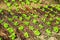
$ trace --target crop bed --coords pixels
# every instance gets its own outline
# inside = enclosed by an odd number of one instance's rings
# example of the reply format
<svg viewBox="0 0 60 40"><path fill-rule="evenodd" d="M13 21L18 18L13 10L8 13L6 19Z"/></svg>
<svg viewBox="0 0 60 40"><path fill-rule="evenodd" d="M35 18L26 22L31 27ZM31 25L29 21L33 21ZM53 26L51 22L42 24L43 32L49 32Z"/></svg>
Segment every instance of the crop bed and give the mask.
<svg viewBox="0 0 60 40"><path fill-rule="evenodd" d="M27 1L22 0L24 1L20 0L19 1L21 3L21 7L23 8L19 8L19 3L16 2L18 1L13 0L12 1L8 0L10 1L6 0L1 2L4 2L6 4L7 8L8 9L0 8L0 40L60 40L60 5L59 4L55 5L50 5L52 4L48 5L43 4L43 6L41 6L39 5L36 9L35 7L37 6L33 7L28 5L32 5L29 3L33 2L31 3L38 4L36 3L40 4L39 0L38 1L34 0L35 1L29 0L30 1L26 0ZM12 9L12 3L15 7L15 9ZM51 39L48 38L52 37L51 38Z"/></svg>

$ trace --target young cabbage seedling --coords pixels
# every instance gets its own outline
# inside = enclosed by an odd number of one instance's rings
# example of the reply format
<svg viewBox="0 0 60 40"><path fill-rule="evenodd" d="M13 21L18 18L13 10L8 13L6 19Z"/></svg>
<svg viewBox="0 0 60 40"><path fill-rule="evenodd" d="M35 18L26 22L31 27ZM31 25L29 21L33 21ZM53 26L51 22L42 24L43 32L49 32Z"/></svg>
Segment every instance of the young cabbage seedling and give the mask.
<svg viewBox="0 0 60 40"><path fill-rule="evenodd" d="M33 3L37 3L38 0L32 0Z"/></svg>
<svg viewBox="0 0 60 40"><path fill-rule="evenodd" d="M33 15L34 18L38 18L38 15Z"/></svg>
<svg viewBox="0 0 60 40"><path fill-rule="evenodd" d="M25 4L25 2L21 2L21 5L24 6Z"/></svg>
<svg viewBox="0 0 60 40"><path fill-rule="evenodd" d="M34 18L32 22L35 24L37 24L39 22L35 19Z"/></svg>
<svg viewBox="0 0 60 40"><path fill-rule="evenodd" d="M60 21L60 17L56 17L56 20Z"/></svg>
<svg viewBox="0 0 60 40"><path fill-rule="evenodd" d="M11 3L8 2L7 5L9 8L11 5Z"/></svg>
<svg viewBox="0 0 60 40"><path fill-rule="evenodd" d="M51 22L50 23L49 21L45 23L49 26L51 25Z"/></svg>
<svg viewBox="0 0 60 40"><path fill-rule="evenodd" d="M44 26L40 24L39 25L39 26L41 29L45 27Z"/></svg>
<svg viewBox="0 0 60 40"><path fill-rule="evenodd" d="M39 36L41 33L37 30L39 29L37 29L33 31L36 36Z"/></svg>
<svg viewBox="0 0 60 40"><path fill-rule="evenodd" d="M27 16L26 18L25 16L25 19L30 20L31 16Z"/></svg>
<svg viewBox="0 0 60 40"><path fill-rule="evenodd" d="M4 23L4 28L8 28L9 27L8 23Z"/></svg>
<svg viewBox="0 0 60 40"><path fill-rule="evenodd" d="M28 32L25 32L24 34L25 38L28 38L29 36Z"/></svg>
<svg viewBox="0 0 60 40"><path fill-rule="evenodd" d="M46 33L49 35L51 35L51 30L50 29L46 29Z"/></svg>
<svg viewBox="0 0 60 40"><path fill-rule="evenodd" d="M54 15L56 14L52 15L54 14L48 14L52 17L56 16Z"/></svg>
<svg viewBox="0 0 60 40"><path fill-rule="evenodd" d="M53 31L57 33L58 31L59 33L59 29L56 25L56 27L53 27Z"/></svg>
<svg viewBox="0 0 60 40"><path fill-rule="evenodd" d="M46 17L49 15L47 14L43 15Z"/></svg>
<svg viewBox="0 0 60 40"><path fill-rule="evenodd" d="M31 9L34 7L30 6L30 10Z"/></svg>
<svg viewBox="0 0 60 40"><path fill-rule="evenodd" d="M56 24L59 24L60 22L58 21L56 21Z"/></svg>
<svg viewBox="0 0 60 40"><path fill-rule="evenodd" d="M42 11L45 11L44 7L43 9L42 7Z"/></svg>
<svg viewBox="0 0 60 40"><path fill-rule="evenodd" d="M9 28L7 29L9 33L13 33L14 32L13 28Z"/></svg>
<svg viewBox="0 0 60 40"><path fill-rule="evenodd" d="M18 7L18 3L15 2L14 5L16 7Z"/></svg>
<svg viewBox="0 0 60 40"><path fill-rule="evenodd" d="M55 11L53 12L56 14L59 12Z"/></svg>
<svg viewBox="0 0 60 40"><path fill-rule="evenodd" d="M51 7L49 10L53 11L53 9Z"/></svg>
<svg viewBox="0 0 60 40"><path fill-rule="evenodd" d="M51 16L51 18L49 18L49 21L53 21L54 20Z"/></svg>
<svg viewBox="0 0 60 40"><path fill-rule="evenodd" d="M24 29L24 26L20 26L18 29L21 31L25 30Z"/></svg>
<svg viewBox="0 0 60 40"><path fill-rule="evenodd" d="M44 23L46 20L46 18L41 18L41 19Z"/></svg>
<svg viewBox="0 0 60 40"><path fill-rule="evenodd" d="M26 14L22 14L22 17L26 18L28 16Z"/></svg>
<svg viewBox="0 0 60 40"><path fill-rule="evenodd" d="M47 5L43 8L48 8L48 5Z"/></svg>
<svg viewBox="0 0 60 40"><path fill-rule="evenodd" d="M25 21L24 23L25 25L29 25L29 22Z"/></svg>
<svg viewBox="0 0 60 40"><path fill-rule="evenodd" d="M30 3L30 1L28 0L26 0L26 4L29 5Z"/></svg>
<svg viewBox="0 0 60 40"><path fill-rule="evenodd" d="M19 7L17 6L16 8L16 12L18 12L19 11Z"/></svg>
<svg viewBox="0 0 60 40"><path fill-rule="evenodd" d="M4 21L0 19L0 23L2 23Z"/></svg>
<svg viewBox="0 0 60 40"><path fill-rule="evenodd" d="M21 17L19 17L19 20L22 21L24 19Z"/></svg>
<svg viewBox="0 0 60 40"><path fill-rule="evenodd" d="M33 26L29 26L29 29L33 31L34 29L34 27Z"/></svg>
<svg viewBox="0 0 60 40"><path fill-rule="evenodd" d="M12 22L13 20L13 18L8 18L8 21Z"/></svg>
<svg viewBox="0 0 60 40"><path fill-rule="evenodd" d="M9 0L4 0L5 3L9 2L7 1Z"/></svg>
<svg viewBox="0 0 60 40"><path fill-rule="evenodd" d="M16 26L19 24L16 20L14 23L15 27Z"/></svg>
<svg viewBox="0 0 60 40"><path fill-rule="evenodd" d="M15 15L14 14L13 19L17 19L19 17Z"/></svg>
<svg viewBox="0 0 60 40"><path fill-rule="evenodd" d="M12 39L10 40L15 40L16 36L15 33L12 33L9 37Z"/></svg>
<svg viewBox="0 0 60 40"><path fill-rule="evenodd" d="M57 10L60 11L60 7L56 7Z"/></svg>

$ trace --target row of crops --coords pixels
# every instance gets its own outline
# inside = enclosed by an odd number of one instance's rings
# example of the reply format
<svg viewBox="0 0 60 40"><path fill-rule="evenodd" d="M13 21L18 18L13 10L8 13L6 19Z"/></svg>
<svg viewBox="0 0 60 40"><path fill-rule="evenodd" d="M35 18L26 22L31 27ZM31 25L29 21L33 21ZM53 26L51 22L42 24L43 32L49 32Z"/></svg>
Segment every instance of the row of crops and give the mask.
<svg viewBox="0 0 60 40"><path fill-rule="evenodd" d="M17 2L14 0L12 0L9 2L9 0L6 0L3 2L7 4L5 5L7 5L9 9L8 10L0 8L0 30L4 30L2 32L5 34L1 35L0 36L0 40L14 40L19 37L22 39L20 40L26 40L28 38L33 37L31 38L39 36L43 34L45 35L45 34L49 36L52 36L52 32L59 33L60 29L60 5L59 4L57 5L48 5L42 6L38 6L38 8L31 7L27 7L23 9L19 8L18 6L19 6ZM22 0L24 1L20 0L18 1L22 4L20 5L23 6L27 4L28 5L30 5L31 1L32 2L36 4L37 2L40 3L39 0L35 1L37 0L25 0L27 1ZM12 8L12 4L10 3L11 2L13 2L15 7L16 7L16 10L12 10L11 6Z"/></svg>

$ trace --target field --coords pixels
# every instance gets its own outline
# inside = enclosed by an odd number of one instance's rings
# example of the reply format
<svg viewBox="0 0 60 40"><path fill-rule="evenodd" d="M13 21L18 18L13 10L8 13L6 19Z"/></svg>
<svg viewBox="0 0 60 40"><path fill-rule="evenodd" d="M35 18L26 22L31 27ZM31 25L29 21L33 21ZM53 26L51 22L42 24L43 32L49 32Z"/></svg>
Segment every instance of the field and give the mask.
<svg viewBox="0 0 60 40"><path fill-rule="evenodd" d="M3 1L0 0L0 40L60 40L60 4L57 4L59 3L54 1L50 0L52 1L48 0L1 0Z"/></svg>

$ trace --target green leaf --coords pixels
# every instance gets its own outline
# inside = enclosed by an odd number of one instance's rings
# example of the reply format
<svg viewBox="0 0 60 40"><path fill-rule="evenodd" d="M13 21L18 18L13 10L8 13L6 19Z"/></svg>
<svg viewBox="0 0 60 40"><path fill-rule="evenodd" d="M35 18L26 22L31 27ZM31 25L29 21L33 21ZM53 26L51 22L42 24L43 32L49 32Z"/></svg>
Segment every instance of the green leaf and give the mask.
<svg viewBox="0 0 60 40"><path fill-rule="evenodd" d="M56 17L57 20L60 21L60 17Z"/></svg>
<svg viewBox="0 0 60 40"><path fill-rule="evenodd" d="M19 24L16 20L14 23L15 27L16 26Z"/></svg>
<svg viewBox="0 0 60 40"><path fill-rule="evenodd" d="M57 10L60 11L60 7L56 7Z"/></svg>
<svg viewBox="0 0 60 40"><path fill-rule="evenodd" d="M0 37L0 40L2 40L2 37Z"/></svg>
<svg viewBox="0 0 60 40"><path fill-rule="evenodd" d="M15 15L14 14L13 19L17 19L19 17Z"/></svg>
<svg viewBox="0 0 60 40"><path fill-rule="evenodd" d="M26 14L22 14L22 17L26 18L28 16Z"/></svg>
<svg viewBox="0 0 60 40"><path fill-rule="evenodd" d="M7 1L9 0L4 0L5 3L9 2Z"/></svg>
<svg viewBox="0 0 60 40"><path fill-rule="evenodd" d="M41 19L44 23L46 20L46 18L41 18Z"/></svg>
<svg viewBox="0 0 60 40"><path fill-rule="evenodd" d="M24 28L25 27L21 26L18 28L20 31L24 30Z"/></svg>
<svg viewBox="0 0 60 40"><path fill-rule="evenodd" d="M21 17L19 17L19 20L22 21L24 19Z"/></svg>
<svg viewBox="0 0 60 40"><path fill-rule="evenodd" d="M56 15L50 14L48 14L52 17L54 17Z"/></svg>
<svg viewBox="0 0 60 40"><path fill-rule="evenodd" d="M35 19L33 19L33 23L36 24L39 22Z"/></svg>
<svg viewBox="0 0 60 40"><path fill-rule="evenodd" d="M57 27L53 27L54 32L59 32L59 28L56 26Z"/></svg>
<svg viewBox="0 0 60 40"><path fill-rule="evenodd" d="M49 26L51 25L51 22L50 23L49 21L45 23Z"/></svg>
<svg viewBox="0 0 60 40"><path fill-rule="evenodd" d="M15 0L12 0L12 2L15 2Z"/></svg>
<svg viewBox="0 0 60 40"><path fill-rule="evenodd" d="M0 19L0 23L2 23L4 21Z"/></svg>
<svg viewBox="0 0 60 40"><path fill-rule="evenodd" d="M29 26L29 29L33 31L34 29L34 27L33 26Z"/></svg>
<svg viewBox="0 0 60 40"><path fill-rule="evenodd" d="M16 7L16 12L20 11L19 10L19 7Z"/></svg>
<svg viewBox="0 0 60 40"><path fill-rule="evenodd" d="M0 13L2 13L2 11L4 10L0 9Z"/></svg>
<svg viewBox="0 0 60 40"><path fill-rule="evenodd" d="M48 5L45 5L45 8L48 8Z"/></svg>
<svg viewBox="0 0 60 40"><path fill-rule="evenodd" d="M11 3L7 3L7 6L10 7L11 5Z"/></svg>
<svg viewBox="0 0 60 40"><path fill-rule="evenodd" d="M58 21L56 21L56 24L59 24L60 22Z"/></svg>
<svg viewBox="0 0 60 40"><path fill-rule="evenodd" d="M30 3L30 1L28 0L26 0L26 4L29 5Z"/></svg>
<svg viewBox="0 0 60 40"><path fill-rule="evenodd" d="M45 11L44 7L43 9L42 7L42 11Z"/></svg>
<svg viewBox="0 0 60 40"><path fill-rule="evenodd" d="M53 21L54 20L51 16L51 18L49 18L49 21Z"/></svg>
<svg viewBox="0 0 60 40"><path fill-rule="evenodd" d="M25 21L24 23L25 25L29 25L29 22Z"/></svg>
<svg viewBox="0 0 60 40"><path fill-rule="evenodd" d="M25 38L28 38L29 36L29 35L26 31L24 34Z"/></svg>
<svg viewBox="0 0 60 40"><path fill-rule="evenodd" d="M8 19L11 23L13 20L12 18L8 18Z"/></svg>
<svg viewBox="0 0 60 40"><path fill-rule="evenodd" d="M25 19L30 20L31 16L27 16L26 18L25 16Z"/></svg>
<svg viewBox="0 0 60 40"><path fill-rule="evenodd" d="M39 26L41 29L45 27L44 26L40 24L39 25Z"/></svg>
<svg viewBox="0 0 60 40"><path fill-rule="evenodd" d="M21 2L21 5L24 6L25 4L25 2Z"/></svg>
<svg viewBox="0 0 60 40"><path fill-rule="evenodd" d="M15 6L17 7L18 5L19 4L15 2L14 5Z"/></svg>
<svg viewBox="0 0 60 40"><path fill-rule="evenodd" d="M35 30L33 31L36 36L39 36L41 33L37 30Z"/></svg>
<svg viewBox="0 0 60 40"><path fill-rule="evenodd" d="M8 28L9 27L8 23L4 23L4 28Z"/></svg>
<svg viewBox="0 0 60 40"><path fill-rule="evenodd" d="M46 33L49 35L51 35L51 30L47 29L46 28Z"/></svg>
<svg viewBox="0 0 60 40"><path fill-rule="evenodd" d="M12 33L9 37L13 40L15 40L16 36L15 33Z"/></svg>
<svg viewBox="0 0 60 40"><path fill-rule="evenodd" d="M50 8L51 11L54 11L52 10L54 9Z"/></svg>
<svg viewBox="0 0 60 40"><path fill-rule="evenodd" d="M14 32L13 28L9 28L7 29L9 33L13 33Z"/></svg>
<svg viewBox="0 0 60 40"><path fill-rule="evenodd" d="M37 3L38 0L32 0L32 2Z"/></svg>
<svg viewBox="0 0 60 40"><path fill-rule="evenodd" d="M38 18L38 15L33 15L34 18Z"/></svg>
<svg viewBox="0 0 60 40"><path fill-rule="evenodd" d="M49 15L47 14L43 15L46 17Z"/></svg>

